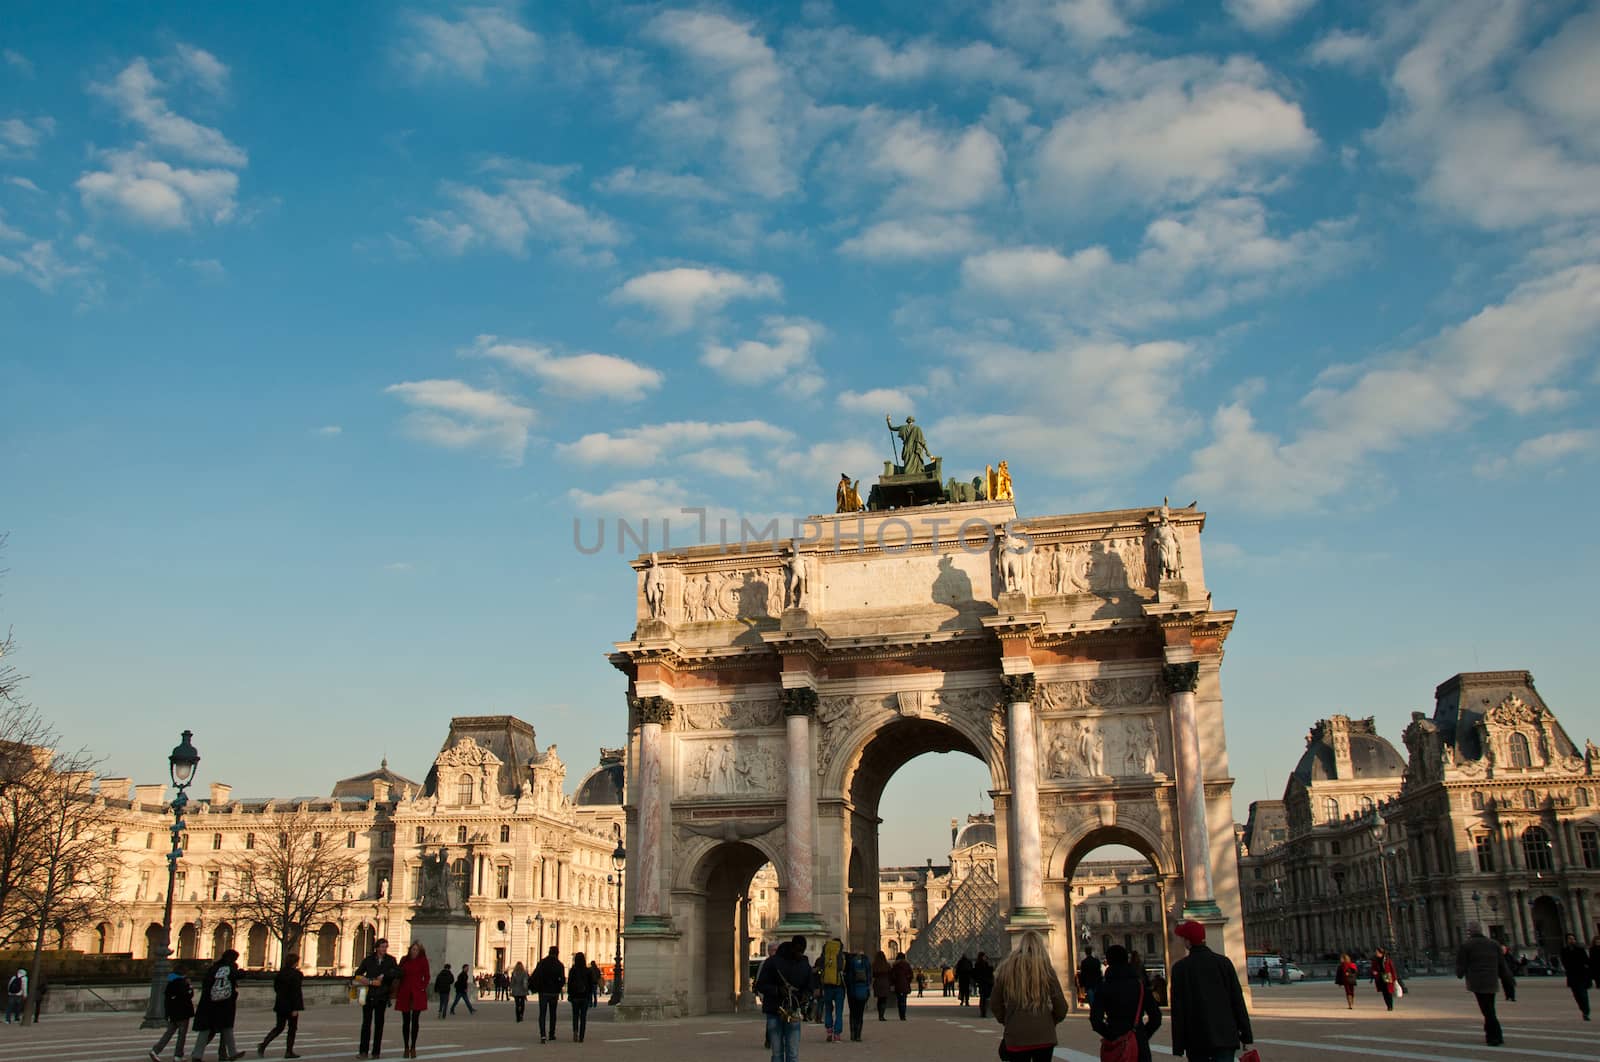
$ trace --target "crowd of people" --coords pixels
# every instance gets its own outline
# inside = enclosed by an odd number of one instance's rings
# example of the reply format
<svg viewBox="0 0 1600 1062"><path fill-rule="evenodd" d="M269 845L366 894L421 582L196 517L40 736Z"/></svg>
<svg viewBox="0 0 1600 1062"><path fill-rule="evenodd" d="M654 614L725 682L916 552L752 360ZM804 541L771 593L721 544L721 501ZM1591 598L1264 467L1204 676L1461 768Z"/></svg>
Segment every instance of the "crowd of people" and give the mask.
<svg viewBox="0 0 1600 1062"><path fill-rule="evenodd" d="M422 1013L430 1009L429 990L438 998L438 1019L447 1019L462 1005L475 1015L474 992L493 991L496 998L515 1001L515 1022L523 1021L527 996L537 995L541 1044L558 1039L558 1009L564 995L569 1004L572 1042L584 1042L589 1008L597 1004L602 979L600 968L579 952L567 967L553 945L530 974L520 962L510 971L476 977L466 963L454 973L448 962L434 975L424 946L416 941L398 961L389 953L387 940L381 938L353 972L352 990L361 1010L358 1059L381 1059L387 1013L391 1006L401 1016L402 1058L416 1059ZM205 969L197 989L182 964L175 964L164 987L166 1029L149 1051L150 1062L160 1062L169 1043L174 1044L174 1062L202 1062L210 1042L217 1040L219 1062L245 1058L235 1039L238 986L243 975L237 950L228 949ZM256 1046L260 1058L281 1034L287 1060L301 1057L295 1050L300 1013L306 1008L298 955L291 952L273 978L273 1024ZM191 1030L194 1034L192 1054L184 1055Z"/></svg>

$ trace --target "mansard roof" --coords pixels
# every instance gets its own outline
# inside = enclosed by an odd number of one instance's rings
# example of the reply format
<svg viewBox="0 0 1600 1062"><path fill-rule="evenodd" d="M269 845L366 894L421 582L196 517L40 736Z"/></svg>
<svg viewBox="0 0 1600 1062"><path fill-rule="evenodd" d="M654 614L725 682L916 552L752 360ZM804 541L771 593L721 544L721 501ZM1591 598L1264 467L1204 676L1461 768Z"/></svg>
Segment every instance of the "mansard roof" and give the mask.
<svg viewBox="0 0 1600 1062"><path fill-rule="evenodd" d="M1405 769L1405 759L1388 740L1377 734L1375 718L1357 719L1335 717L1329 720L1321 720L1313 727L1307 740L1307 747L1291 776L1290 785L1297 781L1306 786L1323 781L1345 781L1384 778L1400 779ZM1351 768L1350 777L1340 777L1334 742L1339 731L1348 739Z"/></svg>
<svg viewBox="0 0 1600 1062"><path fill-rule="evenodd" d="M620 805L623 801L625 776L623 762L624 750L601 747L599 765L593 769L579 782L573 802L578 806L603 806Z"/></svg>
<svg viewBox="0 0 1600 1062"><path fill-rule="evenodd" d="M1435 691L1436 705L1432 722L1439 730L1446 747L1453 748L1458 760L1478 760L1484 756L1478 725L1496 709L1509 701L1520 701L1537 713L1549 713L1555 754L1559 756L1582 755L1564 731L1536 690L1531 672L1524 670L1460 673L1440 684Z"/></svg>
<svg viewBox="0 0 1600 1062"><path fill-rule="evenodd" d="M452 717L448 735L440 750L441 756L464 739L470 738L502 763L497 784L500 795L514 797L520 793L522 780L529 778L528 765L540 758L532 724L511 715ZM439 796L438 768L434 764L429 770L422 791L424 796Z"/></svg>

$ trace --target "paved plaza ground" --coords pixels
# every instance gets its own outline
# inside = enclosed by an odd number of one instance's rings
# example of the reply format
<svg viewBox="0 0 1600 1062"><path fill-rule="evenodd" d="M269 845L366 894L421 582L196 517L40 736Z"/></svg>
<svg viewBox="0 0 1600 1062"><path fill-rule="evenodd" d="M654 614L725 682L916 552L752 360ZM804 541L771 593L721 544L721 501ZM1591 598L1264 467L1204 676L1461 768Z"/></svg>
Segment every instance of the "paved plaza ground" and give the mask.
<svg viewBox="0 0 1600 1062"><path fill-rule="evenodd" d="M1594 1061L1600 1058L1600 1021L1583 1024L1565 987L1558 979L1524 979L1517 1004L1500 1003L1507 1044L1499 1049L1484 1046L1475 1004L1454 978L1419 978L1391 1015L1369 987L1358 993L1356 1011L1346 1011L1340 990L1325 981L1256 991L1256 1039L1264 1060L1409 1059L1469 1062L1490 1059ZM561 1040L540 1046L532 1016L520 1026L512 1022L510 1003L484 1001L474 1017L426 1018L420 1041L420 1060L583 1057L594 1062L695 1062L726 1058L763 1062L759 1015L721 1015L659 1023L617 1024L602 1005L582 1046L569 1041L566 1006L562 1006ZM826 1044L819 1026L806 1026L800 1053L804 1062L867 1056L875 1060L993 1060L999 1025L939 997L914 1000L909 1021L879 1023L870 1005L863 1043ZM155 1037L128 1015L62 1016L35 1027L0 1027L0 1062L141 1062ZM307 1060L354 1058L360 1014L352 1007L328 1007L305 1013L297 1050ZM1098 1041L1080 1014L1064 1022L1057 1057L1067 1062L1094 1062ZM254 1059L256 1042L272 1020L266 1011L240 1010L238 1044ZM397 1019L387 1025L384 1058L400 1058ZM1153 1057L1172 1057L1166 1029L1155 1037ZM266 1057L282 1058L281 1041Z"/></svg>

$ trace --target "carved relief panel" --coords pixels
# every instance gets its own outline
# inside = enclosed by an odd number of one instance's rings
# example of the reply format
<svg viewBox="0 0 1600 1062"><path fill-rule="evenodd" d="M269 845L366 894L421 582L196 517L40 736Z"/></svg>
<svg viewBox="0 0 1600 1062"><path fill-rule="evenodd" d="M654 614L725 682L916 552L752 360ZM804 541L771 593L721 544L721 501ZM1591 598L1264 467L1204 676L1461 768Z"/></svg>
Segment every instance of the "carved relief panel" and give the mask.
<svg viewBox="0 0 1600 1062"><path fill-rule="evenodd" d="M1163 719L1158 712L1044 720L1040 730L1040 770L1043 777L1053 779L1081 779L1115 777L1147 777L1169 773L1167 743L1162 739Z"/></svg>
<svg viewBox="0 0 1600 1062"><path fill-rule="evenodd" d="M754 795L781 795L785 789L786 769L781 739L742 736L738 737L679 739L677 751L678 777L677 793L687 798L748 797Z"/></svg>

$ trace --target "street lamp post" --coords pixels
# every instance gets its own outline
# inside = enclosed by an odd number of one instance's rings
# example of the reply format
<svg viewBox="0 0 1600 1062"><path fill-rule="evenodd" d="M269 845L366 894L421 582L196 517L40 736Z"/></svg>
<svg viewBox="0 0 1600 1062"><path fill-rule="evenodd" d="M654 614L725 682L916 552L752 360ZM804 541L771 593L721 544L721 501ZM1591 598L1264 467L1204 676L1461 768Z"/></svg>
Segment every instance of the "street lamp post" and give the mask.
<svg viewBox="0 0 1600 1062"><path fill-rule="evenodd" d="M622 968L622 932L623 880L626 862L626 853L619 829L617 844L612 854L612 859L615 872L616 926L613 983L612 993L609 1001L610 1005L616 1005L621 1002L623 991ZM612 875L608 875L609 883Z"/></svg>
<svg viewBox="0 0 1600 1062"><path fill-rule="evenodd" d="M1387 821L1380 810L1375 809L1369 829L1376 846L1380 868L1386 921L1388 947L1392 950L1396 945L1388 875L1384 846L1387 833Z"/></svg>
<svg viewBox="0 0 1600 1062"><path fill-rule="evenodd" d="M192 731L184 730L180 744L169 754L169 776L177 791L170 805L174 818L171 828L172 842L167 856L168 872L161 941L153 956L151 989L142 1028L160 1028L166 1025L164 988L171 966L171 928L177 865L183 854L184 813L187 803L186 790L193 780L200 756L191 742Z"/></svg>

